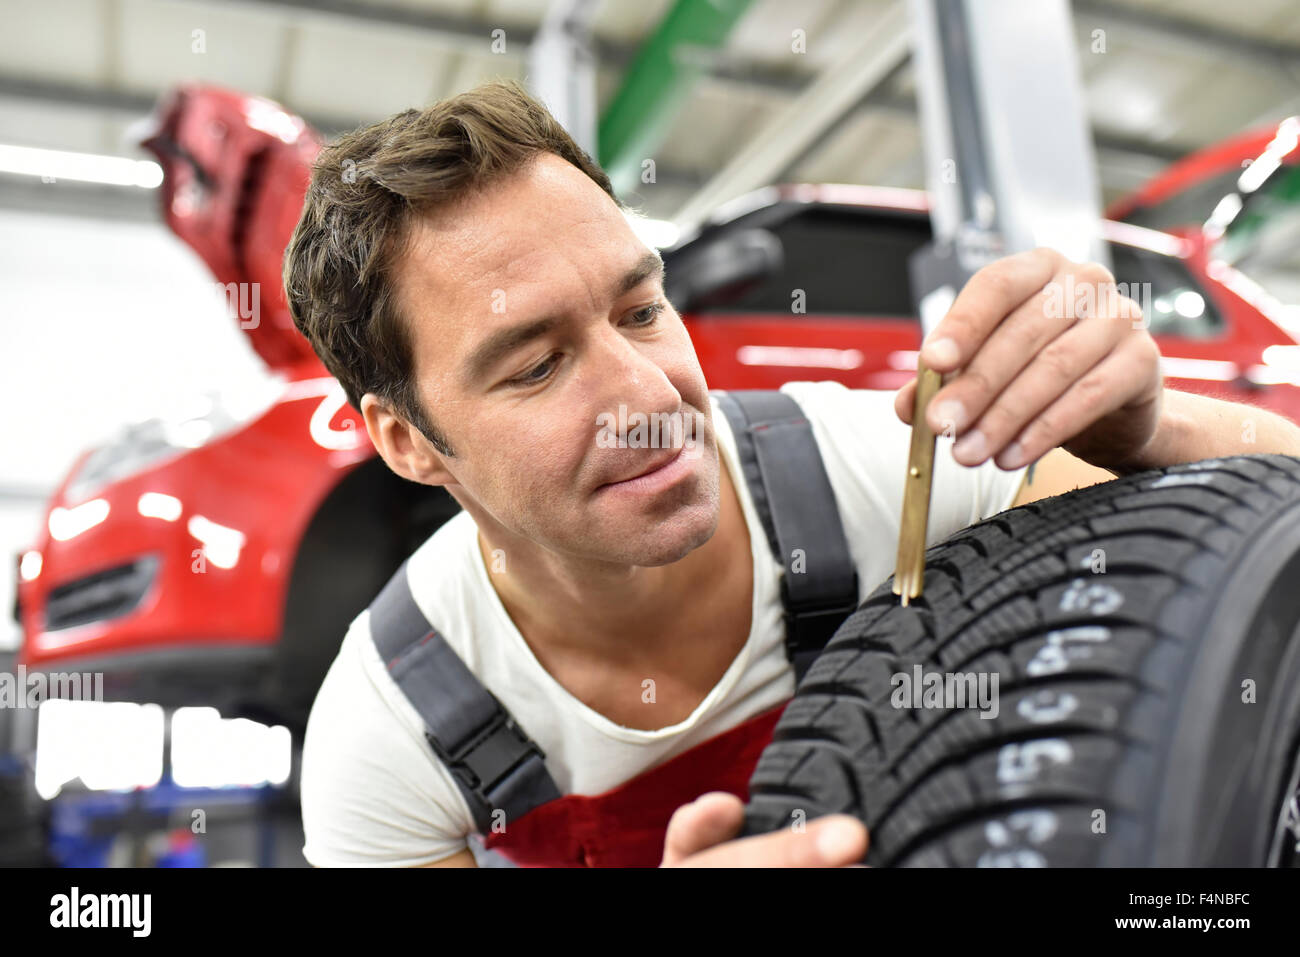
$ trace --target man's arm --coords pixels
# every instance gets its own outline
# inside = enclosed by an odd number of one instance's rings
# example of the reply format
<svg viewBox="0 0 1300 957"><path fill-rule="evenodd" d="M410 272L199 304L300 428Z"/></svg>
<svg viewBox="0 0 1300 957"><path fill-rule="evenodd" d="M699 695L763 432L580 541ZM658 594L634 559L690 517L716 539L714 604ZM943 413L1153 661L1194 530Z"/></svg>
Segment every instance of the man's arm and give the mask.
<svg viewBox="0 0 1300 957"><path fill-rule="evenodd" d="M468 847L443 859L419 866L428 868L439 867L478 867L477 862L472 852Z"/></svg>
<svg viewBox="0 0 1300 957"><path fill-rule="evenodd" d="M1108 481L1117 477L1109 471L1090 465L1061 448L1055 448L1027 468L1019 491L1011 506L1014 507Z"/></svg>
<svg viewBox="0 0 1300 957"><path fill-rule="evenodd" d="M310 713L302 747L300 793L305 858L314 865L331 867L372 866L407 867L430 861L437 866L465 866L473 856L464 839L473 829L473 821L452 777L428 749L417 714L404 715L391 706L379 684L371 678L383 667L368 633L368 617L363 615L355 619L320 687ZM367 669L366 654L375 659Z"/></svg>
<svg viewBox="0 0 1300 957"><path fill-rule="evenodd" d="M1256 407L1165 389L1158 426L1150 441L1131 462L1105 469L1087 463L1061 448L1053 449L1027 469L1021 489L1014 502L1016 506L1110 480L1120 475L1210 458L1241 454L1276 453L1300 456L1300 428L1281 416Z"/></svg>
<svg viewBox="0 0 1300 957"><path fill-rule="evenodd" d="M1217 457L1244 454L1275 453L1300 456L1300 427L1279 415L1257 407L1165 389L1157 428L1149 441L1131 460L1111 468L1117 475Z"/></svg>

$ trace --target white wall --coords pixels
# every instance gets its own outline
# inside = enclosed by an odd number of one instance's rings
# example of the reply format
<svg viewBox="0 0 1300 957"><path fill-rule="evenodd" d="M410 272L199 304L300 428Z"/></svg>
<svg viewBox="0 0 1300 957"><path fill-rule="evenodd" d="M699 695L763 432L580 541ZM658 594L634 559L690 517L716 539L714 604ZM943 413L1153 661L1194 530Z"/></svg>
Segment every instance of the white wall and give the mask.
<svg viewBox="0 0 1300 957"><path fill-rule="evenodd" d="M47 493L59 482L76 453L112 435L125 422L165 413L188 397L207 390L236 391L264 386L269 374L235 323L225 315L212 292L214 281L203 262L162 224L124 222L0 210L0 384L6 395L0 420L0 647L16 642L16 627L8 615L13 599L13 555L27 547L42 515L43 501L16 492Z"/></svg>

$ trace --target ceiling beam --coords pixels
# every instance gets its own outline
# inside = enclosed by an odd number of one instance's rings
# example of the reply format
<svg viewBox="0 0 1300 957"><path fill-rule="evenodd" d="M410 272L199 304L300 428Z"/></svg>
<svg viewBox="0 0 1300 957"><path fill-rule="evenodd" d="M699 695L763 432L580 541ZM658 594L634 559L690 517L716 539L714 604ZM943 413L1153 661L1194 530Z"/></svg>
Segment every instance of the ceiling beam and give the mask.
<svg viewBox="0 0 1300 957"><path fill-rule="evenodd" d="M349 22L372 27L389 27L407 34L416 33L435 43L444 44L458 52L466 52L467 44L481 44L486 51L494 29L505 31L506 56L523 57L537 34L537 26L435 12L424 9L388 4L358 4L344 0L224 0L227 7L243 7L264 12L281 12L295 21ZM803 76L729 53L720 53L699 65L703 74L717 82L741 84L793 95L807 83ZM592 40L592 46L602 67L625 70L639 57L643 45L616 42L596 36Z"/></svg>
<svg viewBox="0 0 1300 957"><path fill-rule="evenodd" d="M58 108L116 114L133 119L150 115L157 103L157 97L145 93L98 88L47 80L40 80L0 73L0 98L12 98ZM379 117L361 118L294 111L327 139L375 120ZM119 211L128 218L141 219L139 196L118 205L105 197L117 191L117 187L104 187L104 192L88 196L87 214L111 216ZM656 171L657 182L668 188L693 191L705 183L706 175L686 169L659 164ZM26 188L27 178L8 178L5 193L0 199L0 205L12 208L16 206L15 192ZM57 207L59 197L48 191L29 198L33 208L47 208L52 199ZM59 144L41 144L58 149ZM141 195L148 191L133 190ZM22 205L30 205L25 199Z"/></svg>
<svg viewBox="0 0 1300 957"><path fill-rule="evenodd" d="M0 74L0 96L36 102L59 108L75 108L122 114L131 117L145 116L155 108L157 97L144 93L100 88ZM1142 140L1093 130L1098 150L1167 163L1179 158L1196 147L1153 143ZM884 76L881 84L861 100L850 115L876 110L884 110L910 116L916 113L914 97L894 91L896 81L908 63L902 62ZM366 118L311 113L303 117L328 139L368 122ZM666 186L694 190L702 186L709 178L704 173L660 165L656 171L658 182ZM834 129L827 129L821 133L815 143L790 160L778 178L785 178Z"/></svg>
<svg viewBox="0 0 1300 957"><path fill-rule="evenodd" d="M297 23L314 21L343 22L366 26L390 28L408 35L418 34L430 41L452 45L461 53L468 44L481 44L486 52L493 39L492 32L499 29L505 32L507 55L522 55L536 35L537 26L494 18L490 20L441 12L427 8L386 3L356 3L351 0L223 0L222 8L247 8L263 12L282 13ZM200 0L197 5L211 9L210 0Z"/></svg>
<svg viewBox="0 0 1300 957"><path fill-rule="evenodd" d="M637 59L623 72L622 83L599 119L599 159L617 193L633 188L641 172L642 163L658 149L703 74L708 58L723 45L738 21L748 10L752 0L676 0L643 45Z"/></svg>
<svg viewBox="0 0 1300 957"><path fill-rule="evenodd" d="M128 115L138 117L150 114L157 105L159 96L147 93L61 82L0 73L0 97L20 99L62 108L76 108ZM285 104L285 108L300 116L328 138L352 129L368 121L335 115L327 115L293 110L291 105Z"/></svg>
<svg viewBox="0 0 1300 957"><path fill-rule="evenodd" d="M1176 16L1110 0L1073 0L1072 6L1076 29L1087 29L1097 22L1117 25L1135 35L1140 33L1144 42L1151 41L1219 55L1228 55L1251 62L1267 61L1290 70L1300 68L1300 46L1287 42L1257 37L1217 25L1211 25L1181 16Z"/></svg>
<svg viewBox="0 0 1300 957"><path fill-rule="evenodd" d="M1159 143L1121 134L1107 132L1093 126L1094 142L1097 148L1126 153L1167 162L1173 162L1198 149L1198 144ZM867 97L859 107L860 112L878 109L915 117L918 112L914 96L898 93L887 86ZM903 68L910 66L910 61L900 65L899 75Z"/></svg>
<svg viewBox="0 0 1300 957"><path fill-rule="evenodd" d="M909 56L911 32L907 9L901 0L887 7L876 26L862 35L797 96L773 112L761 129L746 143L739 147L710 180L673 214L674 221L688 226L702 219L725 200L776 181L794 158L804 155L806 150L896 72L899 63Z"/></svg>
<svg viewBox="0 0 1300 957"><path fill-rule="evenodd" d="M128 188L63 180L45 184L35 177L0 174L0 209L13 210L115 221L162 223L162 217L157 190L134 187Z"/></svg>
<svg viewBox="0 0 1300 957"><path fill-rule="evenodd" d="M11 74L0 74L0 96L36 102L58 107L77 107L102 111L137 115L146 114L152 110L158 99L153 95L39 79Z"/></svg>
<svg viewBox="0 0 1300 957"><path fill-rule="evenodd" d="M358 4L349 0L227 0L226 6L281 14L294 24L308 21L343 22L417 33L462 52L468 44L489 44L493 28L506 30L509 56L523 56L536 34L536 26L433 11L392 3ZM1300 45L1256 37L1162 12L1155 12L1110 0L1072 0L1076 29L1087 29L1092 23L1142 34L1143 42L1156 42L1259 62L1267 62L1292 71L1300 67ZM0 75L0 95L64 106L74 106L142 115L152 110L156 98L148 94ZM793 98L808 87L813 78L738 56L730 51L717 51L716 55L702 60L702 70L710 82L742 85ZM1170 144L1094 130L1098 150L1169 162L1196 147L1192 145ZM894 94L892 76L855 106L852 113L881 108L915 113L911 98ZM639 45L595 39L594 46L603 66L625 70L639 53ZM310 114L303 117L329 138L371 119ZM661 167L657 173L680 182L699 182L698 173L665 171Z"/></svg>

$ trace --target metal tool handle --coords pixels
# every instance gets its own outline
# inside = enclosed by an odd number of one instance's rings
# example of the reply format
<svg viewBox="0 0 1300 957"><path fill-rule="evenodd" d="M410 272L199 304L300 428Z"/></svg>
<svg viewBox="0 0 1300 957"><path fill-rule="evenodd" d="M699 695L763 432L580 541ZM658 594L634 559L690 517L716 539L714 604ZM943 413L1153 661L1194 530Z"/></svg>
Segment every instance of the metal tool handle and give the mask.
<svg viewBox="0 0 1300 957"><path fill-rule="evenodd" d="M936 436L926 420L925 413L929 403L942 384L942 375L926 367L918 356L917 378L907 476L905 482L893 592L901 596L901 602L904 606L922 593L929 511L936 444Z"/></svg>

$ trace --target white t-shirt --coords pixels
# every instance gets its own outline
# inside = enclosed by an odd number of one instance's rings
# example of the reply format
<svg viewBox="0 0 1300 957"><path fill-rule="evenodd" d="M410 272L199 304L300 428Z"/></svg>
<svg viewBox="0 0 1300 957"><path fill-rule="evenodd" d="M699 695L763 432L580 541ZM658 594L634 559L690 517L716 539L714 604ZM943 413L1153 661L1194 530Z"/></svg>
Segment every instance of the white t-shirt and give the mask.
<svg viewBox="0 0 1300 957"><path fill-rule="evenodd" d="M477 528L467 512L460 512L432 535L411 557L408 571L415 603L477 677L495 695L545 753L547 767L561 793L599 794L785 701L794 693L794 675L786 656L779 585L783 570L774 557L738 466L734 437L715 399L712 417L721 455L740 498L752 545L754 576L751 635L724 675L686 720L654 731L620 726L576 699L542 667L507 613L491 583L477 544ZM390 677L370 639L367 610L354 620L315 700L306 731L302 760L301 799L307 861L318 866L410 866L435 862L467 847L476 826L463 796L426 741L422 720ZM858 571L861 600L893 573L910 431L895 417L892 392L851 390L836 382L793 382L781 387L799 404L812 425ZM1024 471L1003 472L990 462L971 470L951 459L951 440L939 439L929 526L930 544L1012 505Z"/></svg>

